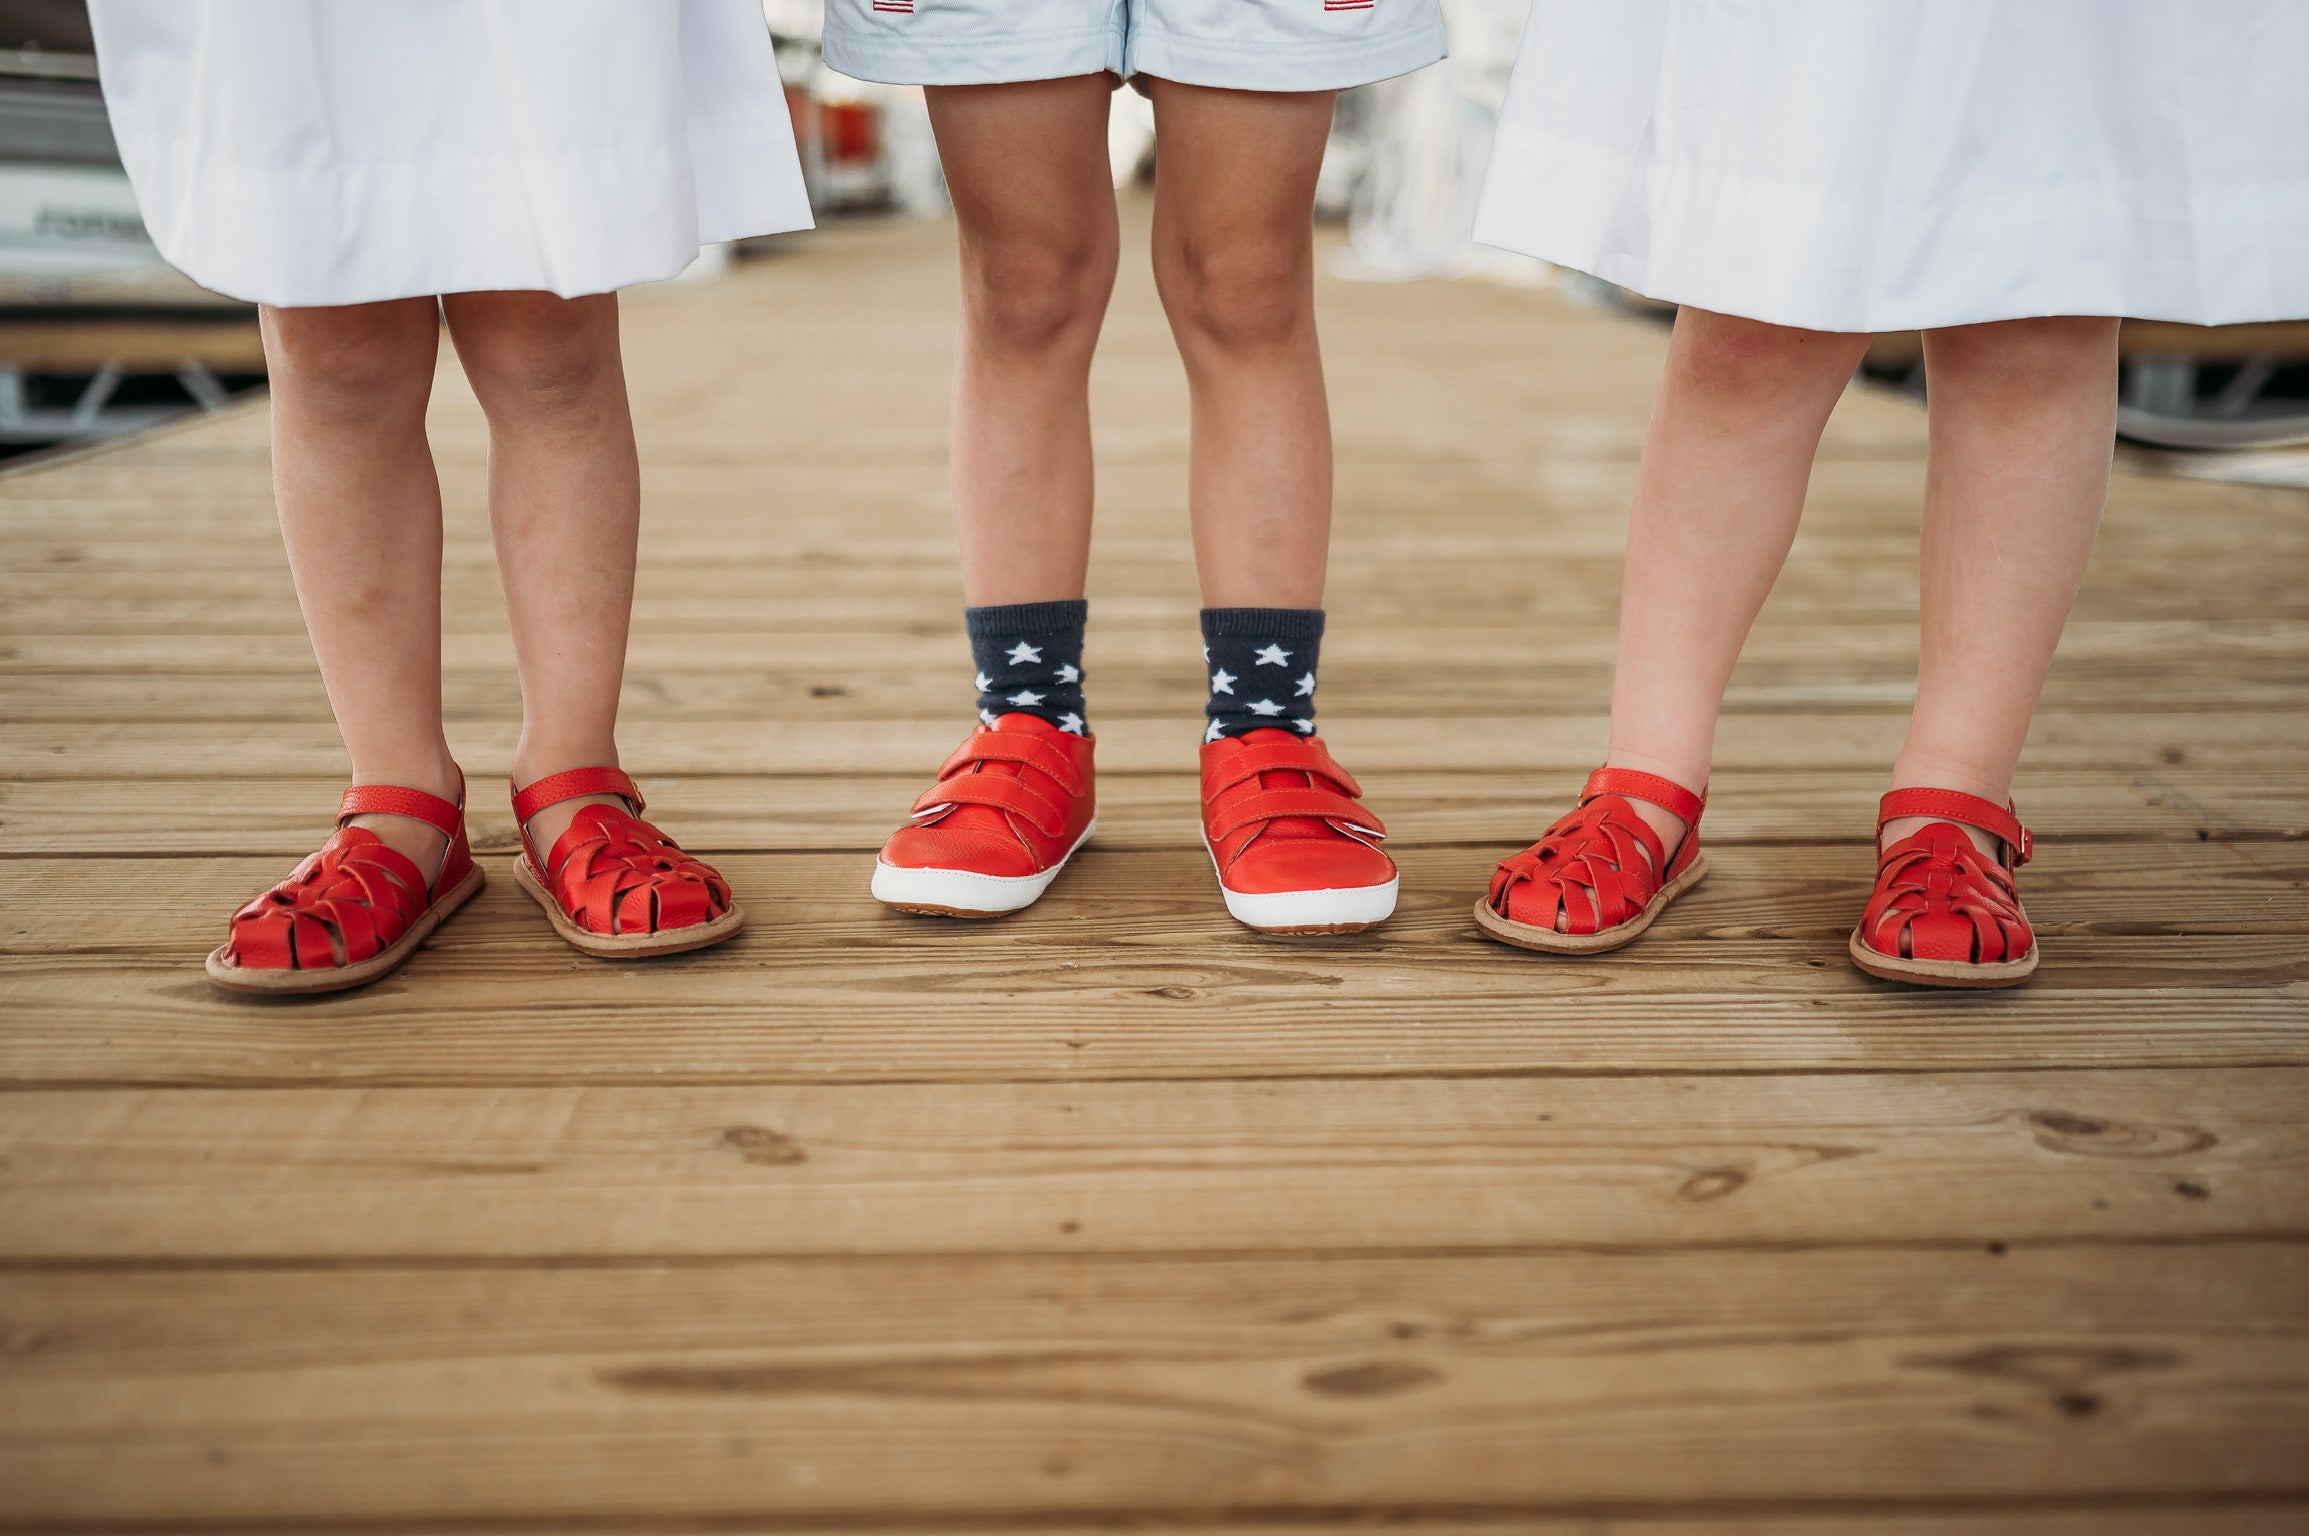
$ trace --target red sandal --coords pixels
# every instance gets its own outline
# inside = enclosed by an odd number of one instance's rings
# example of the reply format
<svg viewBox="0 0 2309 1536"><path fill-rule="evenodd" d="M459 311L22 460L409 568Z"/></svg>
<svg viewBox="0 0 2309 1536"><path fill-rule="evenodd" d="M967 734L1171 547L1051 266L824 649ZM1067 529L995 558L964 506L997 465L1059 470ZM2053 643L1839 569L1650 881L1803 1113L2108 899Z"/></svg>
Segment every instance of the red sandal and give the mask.
<svg viewBox="0 0 2309 1536"><path fill-rule="evenodd" d="M228 940L205 959L209 979L228 990L279 995L314 994L349 989L378 979L399 967L441 923L483 887L484 875L472 859L463 822L461 785L456 803L410 787L356 784L344 792L334 834L280 883L245 905L231 919ZM383 813L406 816L432 825L449 840L442 863L429 887L415 863L367 829L345 824L356 816Z"/></svg>
<svg viewBox="0 0 2309 1536"><path fill-rule="evenodd" d="M2025 981L2038 965L2039 953L2032 928L2016 894L2015 871L2032 856L2033 840L2010 807L1962 792L1928 788L1896 789L1881 797L1878 829L1897 818L1932 817L1934 821L1881 853L1875 887L1848 945L1854 962L1867 974L1917 985L1966 988L2001 988ZM1963 830L1968 824L1998 837L2001 851L1991 861Z"/></svg>
<svg viewBox="0 0 2309 1536"><path fill-rule="evenodd" d="M1655 774L1606 766L1590 774L1576 808L1553 824L1537 843L1499 863L1487 895L1475 904L1474 916L1484 933L1512 946L1560 954L1592 954L1619 948L1643 934L1670 902L1697 883L1708 869L1696 835L1705 797ZM1672 855L1629 802L1630 795L1660 805L1685 821L1687 830Z"/></svg>
<svg viewBox="0 0 2309 1536"><path fill-rule="evenodd" d="M513 793L513 808L521 829L522 853L515 866L516 881L538 903L562 938L580 952L600 958L636 959L704 948L736 935L745 919L722 876L639 816L645 802L631 779L615 767L586 767L549 775ZM547 807L579 796L618 795L631 809L593 804L580 808L547 857L541 860L529 833L529 821Z"/></svg>

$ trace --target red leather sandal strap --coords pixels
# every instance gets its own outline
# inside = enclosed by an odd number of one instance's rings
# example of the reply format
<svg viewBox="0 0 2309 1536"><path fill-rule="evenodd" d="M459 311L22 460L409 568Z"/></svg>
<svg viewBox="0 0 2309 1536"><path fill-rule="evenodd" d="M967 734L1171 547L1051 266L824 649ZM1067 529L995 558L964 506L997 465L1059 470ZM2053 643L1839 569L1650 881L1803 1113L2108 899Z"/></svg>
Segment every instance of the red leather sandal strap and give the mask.
<svg viewBox="0 0 2309 1536"><path fill-rule="evenodd" d="M1662 807L1685 822L1688 828L1695 829L1704 809L1704 797L1665 777L1637 770L1605 766L1597 769L1588 778L1580 796L1581 804L1604 793L1643 799Z"/></svg>
<svg viewBox="0 0 2309 1536"><path fill-rule="evenodd" d="M539 812L550 806L570 799L588 795L609 794L624 797L637 817L646 806L633 780L619 769L605 765L572 769L549 775L513 792L512 802L517 821L525 826Z"/></svg>
<svg viewBox="0 0 2309 1536"><path fill-rule="evenodd" d="M1274 771L1295 771L1319 776L1335 782L1346 795L1359 799L1364 791L1354 778L1332 758L1318 738L1304 738L1290 741L1262 743L1225 756L1203 771L1201 791L1206 802L1233 786L1264 772Z"/></svg>
<svg viewBox="0 0 2309 1536"><path fill-rule="evenodd" d="M1023 816L1048 837L1058 837L1064 829L1065 809L1022 779L1003 775L962 775L934 786L917 801L913 812L918 818L946 807L969 804L989 806Z"/></svg>
<svg viewBox="0 0 2309 1536"><path fill-rule="evenodd" d="M2018 821L2015 808L1960 791L1926 787L1912 787L1889 791L1880 799L1878 829L1896 819L1920 817L1957 822L1984 830L2001 840L2010 853L2015 866L2027 863L2033 854L2033 835Z"/></svg>
<svg viewBox="0 0 2309 1536"><path fill-rule="evenodd" d="M1309 817L1350 826L1376 837L1385 837L1385 827L1359 803L1340 794L1318 788L1276 788L1244 797L1240 803L1226 807L1223 820L1212 820L1207 827L1211 842L1218 843L1247 826L1284 817Z"/></svg>
<svg viewBox="0 0 2309 1536"><path fill-rule="evenodd" d="M457 803L421 790L394 785L354 785L347 788L341 800L338 822L340 826L355 816L374 814L395 814L423 821L441 832L444 837L454 839L462 823L461 809Z"/></svg>
<svg viewBox="0 0 2309 1536"><path fill-rule="evenodd" d="M1048 743L1030 740L1003 740L998 733L978 733L962 745L939 769L938 779L944 781L981 762L992 761L1012 762L1034 768L1052 778L1071 796L1080 796L1086 788L1074 765L1060 749Z"/></svg>

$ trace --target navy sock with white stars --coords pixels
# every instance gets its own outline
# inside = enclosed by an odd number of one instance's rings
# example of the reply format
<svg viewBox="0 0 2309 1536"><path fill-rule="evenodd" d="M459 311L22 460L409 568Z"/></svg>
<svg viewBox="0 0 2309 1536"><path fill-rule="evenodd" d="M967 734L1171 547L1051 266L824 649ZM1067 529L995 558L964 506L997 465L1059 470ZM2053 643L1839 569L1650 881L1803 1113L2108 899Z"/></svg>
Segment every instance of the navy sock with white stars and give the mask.
<svg viewBox="0 0 2309 1536"><path fill-rule="evenodd" d="M1322 609L1206 608L1200 613L1209 691L1205 742L1268 726L1290 729L1303 736L1313 735L1317 662L1325 615Z"/></svg>
<svg viewBox="0 0 2309 1536"><path fill-rule="evenodd" d="M979 718L989 726L1004 713L1028 713L1076 735L1087 734L1081 664L1088 603L1079 599L965 608L965 622L977 668Z"/></svg>

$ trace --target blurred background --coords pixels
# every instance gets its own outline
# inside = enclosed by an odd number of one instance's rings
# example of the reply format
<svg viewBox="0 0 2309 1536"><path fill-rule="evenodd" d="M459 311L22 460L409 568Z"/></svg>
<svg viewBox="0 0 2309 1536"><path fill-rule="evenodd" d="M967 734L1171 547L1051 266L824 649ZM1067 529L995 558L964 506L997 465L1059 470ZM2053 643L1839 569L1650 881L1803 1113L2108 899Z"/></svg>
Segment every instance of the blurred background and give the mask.
<svg viewBox="0 0 2309 1536"><path fill-rule="evenodd" d="M199 289L163 265L145 233L108 129L83 0L0 0L0 457L65 448L140 430L190 411L215 409L264 381L253 307ZM1476 246L1468 237L1485 158L1529 0L1445 0L1453 56L1430 70L1342 94L1318 193L1318 217L1346 230L1329 255L1337 275L1377 280L1462 276L1537 286L1557 279L1541 263ZM2309 323L2207 329L2139 322L2127 325L2120 425L2138 466L2213 477L2309 485L2309 421ZM921 90L850 80L822 60L823 0L764 0L816 210L823 220L935 216L946 210L945 188ZM1108 146L1118 189L1146 181L1157 153L1152 107L1133 91L1115 94ZM1919 340L1912 334L1880 337L1864 370L1875 381L1922 398L1925 384ZM793 237L707 249L685 278L704 281ZM1565 287L1588 303L1673 312L1576 274Z"/></svg>

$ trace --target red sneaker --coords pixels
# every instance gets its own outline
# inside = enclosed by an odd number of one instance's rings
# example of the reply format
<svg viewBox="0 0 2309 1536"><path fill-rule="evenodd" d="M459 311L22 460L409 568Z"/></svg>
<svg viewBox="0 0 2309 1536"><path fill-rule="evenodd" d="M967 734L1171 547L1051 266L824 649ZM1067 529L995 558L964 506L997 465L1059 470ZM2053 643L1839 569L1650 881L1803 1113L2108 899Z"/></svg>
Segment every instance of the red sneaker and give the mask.
<svg viewBox="0 0 2309 1536"><path fill-rule="evenodd" d="M901 911L962 917L988 917L1024 909L1040 897L1095 827L1092 737L1067 732L1032 714L1007 713L977 730L940 768L937 782L915 802L911 823L894 833L880 853L870 890L877 899Z"/></svg>
<svg viewBox="0 0 2309 1536"><path fill-rule="evenodd" d="M1357 803L1362 790L1319 741L1273 727L1206 742L1201 750L1204 835L1228 910L1240 923L1269 933L1342 933L1374 928L1393 913L1399 885L1397 866L1376 844L1387 835L1381 822Z"/></svg>

